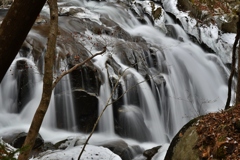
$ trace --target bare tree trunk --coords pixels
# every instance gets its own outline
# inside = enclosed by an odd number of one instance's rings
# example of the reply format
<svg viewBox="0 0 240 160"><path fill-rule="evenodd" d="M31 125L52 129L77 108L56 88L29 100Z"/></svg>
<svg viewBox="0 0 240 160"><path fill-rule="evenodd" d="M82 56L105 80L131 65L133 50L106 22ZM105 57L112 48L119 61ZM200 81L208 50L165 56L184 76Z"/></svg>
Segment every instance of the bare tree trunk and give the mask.
<svg viewBox="0 0 240 160"><path fill-rule="evenodd" d="M239 40L238 51L238 69L237 74L238 72L237 79L237 84L236 99L236 106L240 104L240 42ZM238 41L240 38L240 12L239 10L238 17L239 19L237 23L237 31Z"/></svg>
<svg viewBox="0 0 240 160"><path fill-rule="evenodd" d="M50 8L50 31L48 37L47 51L45 57L45 66L43 84L43 91L41 100L37 110L36 111L34 116L27 136L24 143L23 147L27 147L26 151L24 151L19 155L18 160L27 160L34 144L45 115L46 112L48 108L50 101L52 92L52 88L53 82L52 84L53 78L53 64L55 52L57 35L58 31L58 13L57 0L50 0L48 1Z"/></svg>
<svg viewBox="0 0 240 160"><path fill-rule="evenodd" d="M225 107L225 110L230 108L231 95L232 81L233 77L235 73L236 57L236 50L238 42L240 38L240 25L239 27L240 19L240 14L239 16L238 15L239 19L239 20L237 24L236 23L237 27L237 34L235 38L234 44L233 44L232 61L231 72L228 82L228 96ZM240 54L238 54L238 76L237 87L236 100L236 104L240 103L240 78L239 80L240 76L240 70L239 66L240 58Z"/></svg>
<svg viewBox="0 0 240 160"><path fill-rule="evenodd" d="M11 6L0 27L0 79L0 83L18 52L28 33L33 25L35 21L46 1L47 0L14 0L13 4Z"/></svg>

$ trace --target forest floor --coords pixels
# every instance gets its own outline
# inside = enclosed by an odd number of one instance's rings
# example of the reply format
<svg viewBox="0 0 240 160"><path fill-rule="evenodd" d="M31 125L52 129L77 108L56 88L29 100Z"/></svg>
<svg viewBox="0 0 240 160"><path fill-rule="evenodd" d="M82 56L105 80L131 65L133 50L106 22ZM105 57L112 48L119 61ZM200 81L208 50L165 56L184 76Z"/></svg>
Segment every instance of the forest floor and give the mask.
<svg viewBox="0 0 240 160"><path fill-rule="evenodd" d="M198 141L195 147L195 149L199 149L200 157L203 159L209 160L214 159L218 159L235 160L240 159L240 106L238 106L226 111L221 111L217 113L210 113L200 119L197 124L197 132L199 136Z"/></svg>
<svg viewBox="0 0 240 160"><path fill-rule="evenodd" d="M236 29L235 25L237 21L237 14L239 10L240 12L240 0L178 0L178 4L177 5L180 11L189 12L190 16L195 18L199 23L206 24L217 24L219 28L220 29L224 32L229 33L236 33Z"/></svg>

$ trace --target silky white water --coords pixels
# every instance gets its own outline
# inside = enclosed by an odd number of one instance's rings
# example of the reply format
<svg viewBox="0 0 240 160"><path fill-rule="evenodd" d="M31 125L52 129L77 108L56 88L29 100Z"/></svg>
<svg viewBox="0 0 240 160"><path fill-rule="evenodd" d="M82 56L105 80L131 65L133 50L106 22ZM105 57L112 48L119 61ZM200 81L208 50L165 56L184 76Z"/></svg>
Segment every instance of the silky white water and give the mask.
<svg viewBox="0 0 240 160"><path fill-rule="evenodd" d="M99 122L99 129L100 133L102 133L112 135L114 134L113 114L112 106L112 102L111 98L112 94L110 87L106 65L107 55L103 55L105 56L101 56L94 58L98 60L95 63L96 67L98 67L102 71L104 83L100 86L100 93L99 98L100 96L99 102L99 106L98 104L99 110L98 110L99 116L106 106L107 107L102 117Z"/></svg>
<svg viewBox="0 0 240 160"><path fill-rule="evenodd" d="M116 3L110 5L106 2L99 3L93 2L72 1L70 2L61 2L62 6L66 3L73 7L83 7L84 11L83 13L75 15L75 18L87 18L101 25L100 19L101 15L108 15L111 20L117 24L132 36L139 36L144 38L148 42L148 47L155 51L156 60L152 58L150 53L145 54L143 50L138 50L139 57L143 57L143 61L149 61L147 74L150 75L150 81L146 80L144 76L133 67L124 63L118 50L116 50L115 42L120 41L127 45L128 41L121 37L101 36L95 35L86 29L83 34L91 35L106 45L108 49L103 55L95 57L93 61L94 66L101 72L101 80L99 95L97 95L98 102L99 115L112 95L112 89L106 62L110 57L120 66L119 75L119 84L121 84L123 93L123 104L119 107L118 111L123 120L121 122L128 132L135 132L133 133L127 133L121 138L126 140L129 144L136 144L149 147L148 145L136 141L135 135L149 135L148 140L145 136L138 138L147 143L151 143L152 146L169 143L182 126L194 117L223 109L227 95L227 81L228 71L220 59L214 54L205 52L198 46L190 41L190 39L183 29L178 25L173 23L170 17L166 15L164 23L172 27L175 31L174 39L166 35L165 31L151 24L148 20L146 24L141 24L135 16L128 10ZM18 95L17 80L15 73L12 77L13 71L8 71L0 86L0 134L8 132L15 129L20 129L27 130L36 109L41 99L42 87L42 75L40 75L37 68L34 68L34 84L31 91L31 98L20 113L15 112ZM70 131L74 131L81 135L75 128L76 122L73 99L70 77L66 76L58 85L53 93L50 105L41 130L43 137L49 140L53 137L57 127L57 122L61 120L62 126L58 128ZM109 139L109 136L120 138L115 133L114 118L112 100L110 99L109 104L101 119L98 127L98 131L101 138ZM17 57L12 64L13 67L18 60L25 60L33 66L37 63L30 59ZM57 130L60 138L70 135L76 136L76 133ZM84 41L83 43L88 50L93 52L90 41ZM56 112L60 112L61 116L57 117ZM132 46L124 46L129 49ZM65 25L62 21L61 25ZM158 159L162 159L160 155Z"/></svg>

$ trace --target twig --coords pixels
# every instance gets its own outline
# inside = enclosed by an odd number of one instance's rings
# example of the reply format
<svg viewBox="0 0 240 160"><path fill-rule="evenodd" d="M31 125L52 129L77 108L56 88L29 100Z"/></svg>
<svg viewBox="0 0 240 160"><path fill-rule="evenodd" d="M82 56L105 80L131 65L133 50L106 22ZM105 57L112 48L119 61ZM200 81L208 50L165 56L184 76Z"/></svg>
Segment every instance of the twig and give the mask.
<svg viewBox="0 0 240 160"><path fill-rule="evenodd" d="M107 47L105 46L101 52L97 53L92 56L88 58L82 62L78 64L77 64L70 69L64 72L58 77L56 79L53 83L52 89L54 89L54 88L59 81L61 80L64 75L65 77L65 75L70 73L79 67L83 65L95 57L104 53L105 52L106 52Z"/></svg>
<svg viewBox="0 0 240 160"><path fill-rule="evenodd" d="M87 144L94 132L97 126L97 125L99 122L103 114L107 108L111 103L109 103L111 100L114 93L114 91L117 87L121 78L121 77L128 68L126 68L123 72L122 74L115 85L111 93L111 95L108 99L106 104L104 108L98 117L94 125L92 130L85 143L84 144L84 145L79 155L78 160L80 160L81 157Z"/></svg>

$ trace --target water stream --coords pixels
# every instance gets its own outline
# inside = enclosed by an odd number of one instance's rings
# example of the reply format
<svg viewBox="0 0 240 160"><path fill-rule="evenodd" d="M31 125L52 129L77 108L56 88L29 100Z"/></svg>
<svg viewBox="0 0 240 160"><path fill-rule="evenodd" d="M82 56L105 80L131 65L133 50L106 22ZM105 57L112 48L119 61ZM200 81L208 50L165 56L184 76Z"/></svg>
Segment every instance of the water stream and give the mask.
<svg viewBox="0 0 240 160"><path fill-rule="evenodd" d="M108 6L105 2L101 3L91 2L72 1L75 7L83 7L90 12L93 20L100 24L99 17L107 14L112 21L117 24L132 36L139 36L145 39L149 47L156 52L154 59L150 53L144 53L144 51L138 50L139 55L146 55L145 59L148 70L147 74L151 76L149 81L134 67L126 65L115 49L109 50L102 56L95 57L93 65L101 71L103 82L100 87L100 92L98 96L99 103L98 106L100 113L106 104L112 92L110 84L108 71L106 63L109 57L113 58L122 70L126 70L119 81L122 87L123 93L127 92L123 97L123 104L119 109L120 122L126 130L126 135L133 139L138 136L140 140L161 144L168 143L183 125L193 118L200 115L217 111L223 108L225 103L227 92L226 78L229 73L220 59L214 54L204 52L200 47L193 43L183 29L178 25L173 23L170 17L166 15L166 25L171 26L175 34L166 36L164 32L151 24L148 20L146 24L140 23L136 17L130 11L114 3ZM16 126L16 123L21 124L28 125L40 101L42 89L42 75L31 72L34 83L31 87L31 93L21 110L17 113L17 100L19 95L17 85L17 72L18 68L11 67L0 86L0 132L6 128ZM76 124L76 120L74 110L75 105L73 101L70 78L67 75L58 85L55 90L52 97L50 108L44 121L43 127L54 132L54 129L59 128L77 132L75 128ZM113 105L109 105L100 122L99 127L99 133L104 135L106 138L110 135L115 135L114 124ZM25 60L34 67L36 63L29 59L17 57L12 66L19 60ZM111 44L115 42L115 37L100 37L106 41L110 41L106 44ZM7 116L15 117L7 122L2 118ZM57 121L61 123L60 127L56 125ZM131 92L131 88L135 85L137 86ZM128 42L123 39L119 38L123 42ZM90 50L91 46L85 45ZM40 73L36 69L34 72ZM89 31L85 31L86 35ZM149 135L147 139L145 135ZM11 73L15 74L12 77ZM62 26L64 24L60 21Z"/></svg>

